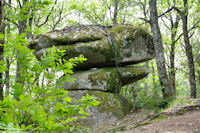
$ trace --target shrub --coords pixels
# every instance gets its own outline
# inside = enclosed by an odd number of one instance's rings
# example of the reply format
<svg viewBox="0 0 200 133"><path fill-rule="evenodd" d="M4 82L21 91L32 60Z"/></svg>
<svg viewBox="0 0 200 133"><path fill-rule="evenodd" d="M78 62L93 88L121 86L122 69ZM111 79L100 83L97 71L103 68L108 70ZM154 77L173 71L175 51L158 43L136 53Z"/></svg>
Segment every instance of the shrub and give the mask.
<svg viewBox="0 0 200 133"><path fill-rule="evenodd" d="M26 40L18 38L19 41L16 42L16 49L19 55L17 59L20 68L19 75L14 84L11 86L12 90L10 90L9 95L6 96L3 101L0 101L0 129L5 132L10 131L10 132L19 131L33 131L37 132L46 131L65 131L69 132L75 129L71 126L74 121L78 119L82 119L86 118L89 114L85 111L90 107L97 106L100 102L96 101L94 97L87 95L83 97L79 100L72 101L73 99L68 96L67 91L60 87L56 87L61 79L57 75L58 72L62 72L64 76L63 80L70 82L68 79L73 72L73 67L82 62L86 60L83 56L66 60L62 58L65 54L64 49L63 51L57 50L54 46L52 49L48 49L48 54L44 53L41 61L37 61L35 56L32 54L33 50L28 49L26 45Z"/></svg>

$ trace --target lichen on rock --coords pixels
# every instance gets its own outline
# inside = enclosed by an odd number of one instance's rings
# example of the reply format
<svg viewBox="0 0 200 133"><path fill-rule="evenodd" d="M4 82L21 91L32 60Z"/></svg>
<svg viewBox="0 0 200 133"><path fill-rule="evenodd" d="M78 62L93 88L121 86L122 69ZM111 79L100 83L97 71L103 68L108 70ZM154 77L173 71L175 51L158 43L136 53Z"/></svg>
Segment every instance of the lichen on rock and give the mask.
<svg viewBox="0 0 200 133"><path fill-rule="evenodd" d="M54 45L59 49L66 50L66 54L64 58L68 59L83 54L88 60L84 63L78 66L78 69L87 69L95 67L99 67L114 66L117 58L119 64L130 64L142 62L152 59L155 55L152 37L147 32L140 28L129 25L117 25L111 26L105 27L107 26L91 25L86 26L68 27L68 28L39 35L35 37L30 40L30 48L36 49L35 54L39 59L43 52ZM112 42L117 42L115 43Z"/></svg>
<svg viewBox="0 0 200 133"><path fill-rule="evenodd" d="M90 108L88 111L88 113L92 114L89 117L82 121L78 121L76 124L92 128L98 128L102 126L100 125L107 123L107 124L115 122L115 121L120 119L123 118L126 113L130 111L130 108L131 104L126 101L125 98L117 94L109 92L96 91L90 90L76 90L74 91L68 91L70 97L71 97L74 99L80 99L82 95L83 96L86 96L84 95L88 94L95 97L99 101L101 101L101 104L95 107ZM129 105L129 109L128 107ZM125 109L127 110L124 110Z"/></svg>
<svg viewBox="0 0 200 133"><path fill-rule="evenodd" d="M97 90L104 91L115 92L119 91L122 87L123 86L134 82L145 77L148 73L148 71L144 69L140 68L137 68L129 66L130 67L121 67L117 69L116 67L102 68L98 68L90 70L82 71L78 71L76 72L72 75L71 76L72 79L77 79L73 82L69 83L67 82L63 83L63 88L67 90ZM120 76L119 74L120 72Z"/></svg>

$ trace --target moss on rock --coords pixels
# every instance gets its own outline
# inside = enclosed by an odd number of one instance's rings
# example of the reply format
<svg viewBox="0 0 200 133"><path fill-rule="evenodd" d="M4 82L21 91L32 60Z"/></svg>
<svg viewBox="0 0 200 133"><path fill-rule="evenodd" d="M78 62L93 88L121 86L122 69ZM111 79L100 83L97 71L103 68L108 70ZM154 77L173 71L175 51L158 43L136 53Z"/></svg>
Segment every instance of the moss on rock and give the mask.
<svg viewBox="0 0 200 133"><path fill-rule="evenodd" d="M41 49L45 49L54 45L58 48L62 50L66 50L68 52L64 58L69 59L77 56L82 53L88 60L82 64L78 66L80 70L81 69L87 69L95 67L110 66L114 66L117 61L120 64L129 64L141 62L154 58L155 54L154 55L154 50L152 38L146 31L140 28L129 25L118 25L107 27L91 25L87 26L79 26L51 32L39 35L30 41L30 47L36 50L35 54L39 57L42 55ZM117 44L113 44L114 41Z"/></svg>
<svg viewBox="0 0 200 133"><path fill-rule="evenodd" d="M108 92L97 91L87 90L78 90L76 91L68 91L69 95L75 99L80 99L80 98L88 93L88 94L97 98L97 100L101 102L101 104L95 107L90 108L88 111L91 115L87 119L79 121L75 124L80 124L84 126L87 126L91 128L100 127L102 124L115 122L116 121L124 117L125 114L130 111L130 108L123 108L125 104L127 107L127 105L126 101L124 97L123 98L119 95L114 93ZM129 110L124 110L127 109ZM130 104L129 106L130 107Z"/></svg>
<svg viewBox="0 0 200 133"><path fill-rule="evenodd" d="M78 71L71 75L71 78L76 79L74 82L70 83L67 82L63 83L63 88L67 90L79 90L83 89L90 90L97 90L114 92L118 92L121 88L124 85L132 83L136 81L145 77L148 73L145 69L139 68L137 68L129 66L130 67L120 67L118 68L114 67L104 68L98 69L100 68L83 71Z"/></svg>

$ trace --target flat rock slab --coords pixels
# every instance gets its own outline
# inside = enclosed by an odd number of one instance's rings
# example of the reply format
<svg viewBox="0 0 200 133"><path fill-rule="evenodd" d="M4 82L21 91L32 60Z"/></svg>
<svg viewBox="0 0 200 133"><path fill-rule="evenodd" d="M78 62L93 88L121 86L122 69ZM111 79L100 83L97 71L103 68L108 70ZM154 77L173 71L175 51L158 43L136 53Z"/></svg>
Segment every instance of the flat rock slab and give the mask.
<svg viewBox="0 0 200 133"><path fill-rule="evenodd" d="M95 68L100 67L113 66L117 63L124 65L142 62L153 59L155 55L152 37L144 30L140 28L129 25L117 25L111 26L89 25L84 26L80 26L68 27L62 30L49 32L44 34L38 35L30 39L29 44L30 43L29 47L36 50L35 53L38 58L40 58L43 52L50 48L54 45L59 49L66 50L66 54L64 58L69 59L74 57L78 57L81 54L85 56L88 60L82 64L78 65L78 69L84 69Z"/></svg>
<svg viewBox="0 0 200 133"><path fill-rule="evenodd" d="M126 66L128 67L121 67L117 68L115 67L103 68L99 68L83 71L78 71L73 74L70 78L76 79L75 81L68 83L69 82L64 82L63 84L63 88L67 90L96 90L114 92L118 92L122 87L123 86L134 82L147 76L148 72L147 70L141 68L137 68L130 66Z"/></svg>

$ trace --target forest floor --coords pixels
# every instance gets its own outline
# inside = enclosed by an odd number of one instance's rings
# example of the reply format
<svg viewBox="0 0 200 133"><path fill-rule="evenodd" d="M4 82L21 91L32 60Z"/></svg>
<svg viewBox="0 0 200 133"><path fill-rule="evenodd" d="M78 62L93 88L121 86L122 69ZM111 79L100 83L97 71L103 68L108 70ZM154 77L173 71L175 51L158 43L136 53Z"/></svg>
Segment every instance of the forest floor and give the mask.
<svg viewBox="0 0 200 133"><path fill-rule="evenodd" d="M127 131L122 132L125 133L200 133L200 111L188 111L190 112L186 112L186 113L179 116L173 116L168 118L164 120L161 120L153 121L150 123L142 126L136 127L138 128L131 129Z"/></svg>
<svg viewBox="0 0 200 133"><path fill-rule="evenodd" d="M172 107L160 113L154 113L150 111L146 110L142 110L132 113L128 115L123 119L111 125L107 125L109 126L103 129L105 130L100 132L111 133L200 133L200 99L192 100L192 104L188 104L178 105Z"/></svg>

